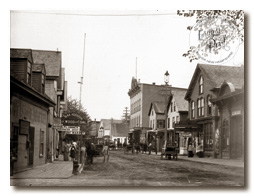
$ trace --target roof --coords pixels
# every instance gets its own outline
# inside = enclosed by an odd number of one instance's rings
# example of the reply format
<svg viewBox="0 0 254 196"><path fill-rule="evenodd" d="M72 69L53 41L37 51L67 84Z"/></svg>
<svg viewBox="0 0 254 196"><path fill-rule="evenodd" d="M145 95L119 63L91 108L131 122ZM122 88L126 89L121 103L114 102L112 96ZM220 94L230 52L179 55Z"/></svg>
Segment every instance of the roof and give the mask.
<svg viewBox="0 0 254 196"><path fill-rule="evenodd" d="M201 64L197 64L197 66L194 73L189 86L187 92L185 96L185 99L189 99L191 95L199 76L200 72L202 72L207 81L208 80L214 88L219 88L224 81L228 81L232 83L235 87L236 88L241 88L244 84L244 67L242 66L229 66L215 65Z"/></svg>
<svg viewBox="0 0 254 196"><path fill-rule="evenodd" d="M33 72L44 72L45 70L45 65L43 64L33 64L32 69Z"/></svg>
<svg viewBox="0 0 254 196"><path fill-rule="evenodd" d="M172 90L172 92L178 111L188 111L188 100L187 102L184 98L187 91L187 89L183 89L179 90L180 89L176 90Z"/></svg>
<svg viewBox="0 0 254 196"><path fill-rule="evenodd" d="M127 123L113 123L111 133L112 136L117 137L126 137L129 131L129 127Z"/></svg>
<svg viewBox="0 0 254 196"><path fill-rule="evenodd" d="M32 63L33 63L32 52L32 50L30 49L25 49L11 48L10 51L10 58L23 58L27 59Z"/></svg>
<svg viewBox="0 0 254 196"><path fill-rule="evenodd" d="M59 77L61 74L61 52L57 51L32 50L32 54L34 63L37 64L45 64L46 72L46 76L50 76Z"/></svg>
<svg viewBox="0 0 254 196"><path fill-rule="evenodd" d="M101 119L101 123L103 123L104 131L106 129L110 129L110 125L112 124L119 123L117 124L122 123L122 120L108 119Z"/></svg>
<svg viewBox="0 0 254 196"><path fill-rule="evenodd" d="M156 114L165 114L165 102L155 101L151 103L148 115L149 117L153 107Z"/></svg>

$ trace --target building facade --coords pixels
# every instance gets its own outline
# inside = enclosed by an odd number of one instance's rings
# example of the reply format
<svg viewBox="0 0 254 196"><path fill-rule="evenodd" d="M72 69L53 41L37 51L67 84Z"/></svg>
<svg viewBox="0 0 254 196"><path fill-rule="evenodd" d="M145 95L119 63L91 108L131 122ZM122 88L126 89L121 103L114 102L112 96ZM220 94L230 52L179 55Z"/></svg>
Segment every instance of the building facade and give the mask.
<svg viewBox="0 0 254 196"><path fill-rule="evenodd" d="M61 124L61 120L60 119L62 111L66 108L67 90L67 83L64 79L64 69L61 68L61 52L57 51L42 51L27 49L19 49L11 48L10 53L11 89L11 154L16 154L17 160L14 164L14 170L18 170L23 168L37 166L49 161L53 161L58 154L58 145L59 137L58 130L60 130ZM37 155L39 151L39 157Z"/></svg>
<svg viewBox="0 0 254 196"><path fill-rule="evenodd" d="M191 123L196 125L194 130L193 125L186 128L185 130L192 129L192 139L190 143L194 149L201 148L205 156L212 157L216 157L220 156L221 147L218 133L220 132L220 113L219 109L218 104L212 104L211 100L219 96L219 90L224 81L229 81L236 86L244 86L244 71L243 67L229 66L212 65L198 64L196 68L186 94L185 98L189 103L189 113L188 117Z"/></svg>
<svg viewBox="0 0 254 196"><path fill-rule="evenodd" d="M188 103L184 98L185 95L187 91L187 89L176 90L178 91L173 90L172 92L172 96L170 100L169 100L167 112L167 126L168 134L167 139L170 144L173 145L176 140L178 145L177 147L179 147L179 154L182 155L186 155L187 153L187 141L190 134L189 132L179 131L175 131L175 124L179 124L180 121L184 121L187 120L188 116Z"/></svg>
<svg viewBox="0 0 254 196"><path fill-rule="evenodd" d="M45 164L47 160L47 147L46 142L47 132L49 129L49 120L50 116L49 112L50 108L55 106L55 102L45 94L45 69L44 64L34 65L32 53L32 50L28 49L11 49L10 54L10 124L11 168L12 172L18 171L24 169Z"/></svg>
<svg viewBox="0 0 254 196"><path fill-rule="evenodd" d="M221 86L217 98L210 100L218 106L220 114L219 117L218 129L216 130L215 137L218 141L215 143L219 146L216 148L220 150L217 153L220 158L240 159L244 160L244 86L238 86L234 85L230 82L224 82Z"/></svg>

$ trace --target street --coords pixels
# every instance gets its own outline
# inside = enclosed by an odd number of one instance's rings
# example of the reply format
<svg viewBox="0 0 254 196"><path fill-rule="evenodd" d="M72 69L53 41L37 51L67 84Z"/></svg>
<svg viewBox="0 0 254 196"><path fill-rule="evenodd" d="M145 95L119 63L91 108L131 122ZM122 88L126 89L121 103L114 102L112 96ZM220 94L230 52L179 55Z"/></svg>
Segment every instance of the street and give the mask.
<svg viewBox="0 0 254 196"><path fill-rule="evenodd" d="M244 167L235 167L223 165L188 161L188 159L179 157L178 161L165 159L161 160L159 155L151 154L153 155L143 154L131 154L131 152L124 154L122 150L117 150L115 151L110 151L110 155L109 162L103 163L103 157L95 157L93 165L87 166L79 175L71 175L70 177L57 179L53 178L36 178L36 177L28 179L11 179L11 185L20 186L107 186L169 186L196 186L213 187L244 186ZM70 162L67 163L71 166Z"/></svg>

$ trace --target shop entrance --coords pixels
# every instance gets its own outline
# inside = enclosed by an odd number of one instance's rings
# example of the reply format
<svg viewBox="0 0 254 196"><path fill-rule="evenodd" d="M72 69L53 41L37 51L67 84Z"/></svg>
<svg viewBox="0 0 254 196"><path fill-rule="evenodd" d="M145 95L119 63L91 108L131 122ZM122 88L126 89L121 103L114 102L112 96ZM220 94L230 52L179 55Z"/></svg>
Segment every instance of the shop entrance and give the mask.
<svg viewBox="0 0 254 196"><path fill-rule="evenodd" d="M28 143L29 147L29 165L33 165L34 159L34 135L35 129L34 127L30 127L29 130L29 145Z"/></svg>
<svg viewBox="0 0 254 196"><path fill-rule="evenodd" d="M234 159L241 158L242 156L243 149L242 148L242 118L241 116L231 117L231 143L230 154L232 159Z"/></svg>

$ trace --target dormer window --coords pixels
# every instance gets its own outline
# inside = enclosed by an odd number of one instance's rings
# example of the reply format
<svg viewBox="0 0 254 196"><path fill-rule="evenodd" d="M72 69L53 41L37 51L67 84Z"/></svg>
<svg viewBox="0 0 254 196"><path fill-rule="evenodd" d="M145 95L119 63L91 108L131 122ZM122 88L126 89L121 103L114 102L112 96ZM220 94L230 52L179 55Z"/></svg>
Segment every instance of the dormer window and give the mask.
<svg viewBox="0 0 254 196"><path fill-rule="evenodd" d="M32 76L32 86L39 92L44 94L45 92L45 83L46 75L45 77L46 73L45 66L44 64L33 64L32 73L33 73Z"/></svg>
<svg viewBox="0 0 254 196"><path fill-rule="evenodd" d="M204 77L200 76L199 81L199 94L203 94L203 89L204 91L203 86L203 78Z"/></svg>
<svg viewBox="0 0 254 196"><path fill-rule="evenodd" d="M31 84L31 69L32 67L30 62L28 60L27 65L27 72L26 83Z"/></svg>

